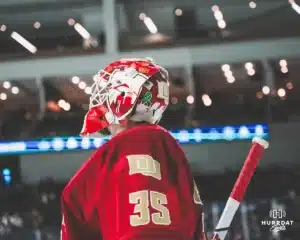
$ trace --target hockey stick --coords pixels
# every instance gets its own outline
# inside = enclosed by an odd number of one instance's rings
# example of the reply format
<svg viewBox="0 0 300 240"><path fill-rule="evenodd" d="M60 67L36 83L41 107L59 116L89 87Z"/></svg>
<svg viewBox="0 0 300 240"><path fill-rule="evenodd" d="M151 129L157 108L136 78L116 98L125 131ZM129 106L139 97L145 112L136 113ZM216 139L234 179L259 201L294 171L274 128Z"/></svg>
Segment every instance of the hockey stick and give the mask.
<svg viewBox="0 0 300 240"><path fill-rule="evenodd" d="M244 198L245 192L248 186L256 168L264 150L268 148L269 144L267 141L259 138L254 138L252 142L253 143L251 148L246 159L238 177L235 183L232 191L224 209L220 219L216 227L212 240L224 240L228 230L230 226L234 216L243 198Z"/></svg>

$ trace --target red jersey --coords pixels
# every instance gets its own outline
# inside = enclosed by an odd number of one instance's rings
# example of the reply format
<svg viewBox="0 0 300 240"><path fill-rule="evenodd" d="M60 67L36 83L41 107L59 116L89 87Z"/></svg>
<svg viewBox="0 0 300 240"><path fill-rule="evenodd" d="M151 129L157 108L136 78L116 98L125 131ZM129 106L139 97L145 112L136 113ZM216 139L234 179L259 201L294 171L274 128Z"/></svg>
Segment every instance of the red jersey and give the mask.
<svg viewBox="0 0 300 240"><path fill-rule="evenodd" d="M85 239L92 240L140 240L149 239L178 240L203 239L202 205L198 191L193 181L186 157L176 140L164 129L155 125L140 125L124 131L114 137L97 150L75 175L64 189L62 196L62 209L63 213L62 232L62 240L81 240Z"/></svg>

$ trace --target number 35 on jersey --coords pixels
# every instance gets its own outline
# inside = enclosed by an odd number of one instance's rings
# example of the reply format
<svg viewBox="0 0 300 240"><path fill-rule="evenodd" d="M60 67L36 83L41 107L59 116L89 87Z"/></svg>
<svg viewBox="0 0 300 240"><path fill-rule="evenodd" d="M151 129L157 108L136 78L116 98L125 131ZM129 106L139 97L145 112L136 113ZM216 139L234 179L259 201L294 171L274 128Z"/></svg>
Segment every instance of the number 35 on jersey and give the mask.
<svg viewBox="0 0 300 240"><path fill-rule="evenodd" d="M165 205L168 203L167 198L165 194L154 191L144 190L130 193L129 198L130 203L135 205L134 210L134 214L130 216L130 225L133 226L147 225L151 222L157 225L170 225L171 221L170 214L168 209ZM150 207L156 211L155 213L150 213Z"/></svg>
<svg viewBox="0 0 300 240"><path fill-rule="evenodd" d="M171 225L171 220L169 211L167 207L168 202L165 194L159 192L146 190L134 192L129 194L129 200L130 204L134 204L134 213L130 217L130 226L137 226L146 225L152 223L158 225ZM148 155L131 155L127 156L129 167L129 175L140 174L146 177L152 177L158 180L161 180L161 174L160 163ZM154 214L150 212L150 208L154 210Z"/></svg>

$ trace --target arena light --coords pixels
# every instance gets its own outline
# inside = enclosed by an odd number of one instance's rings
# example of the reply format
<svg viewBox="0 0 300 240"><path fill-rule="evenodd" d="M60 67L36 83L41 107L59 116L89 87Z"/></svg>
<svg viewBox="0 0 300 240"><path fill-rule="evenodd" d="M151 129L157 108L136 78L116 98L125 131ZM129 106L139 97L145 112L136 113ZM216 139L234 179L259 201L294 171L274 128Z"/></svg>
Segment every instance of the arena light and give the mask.
<svg viewBox="0 0 300 240"><path fill-rule="evenodd" d="M34 28L39 29L41 26L40 22L36 22L33 24Z"/></svg>
<svg viewBox="0 0 300 240"><path fill-rule="evenodd" d="M233 73L230 68L230 65L226 64L225 64L221 66L222 71L224 72L224 76L225 76L228 83L234 83L236 79L235 78L233 75Z"/></svg>
<svg viewBox="0 0 300 240"><path fill-rule="evenodd" d="M66 145L66 147L69 149L76 149L78 146L78 141L75 139L77 138L71 137L67 140Z"/></svg>
<svg viewBox="0 0 300 240"><path fill-rule="evenodd" d="M88 95L92 94L91 93L91 87L87 86L86 82L79 80L81 79L77 76L73 76L71 79L72 83L79 86L77 87L82 90L84 90L84 92ZM94 75L93 77L94 81L97 77L97 75Z"/></svg>
<svg viewBox="0 0 300 240"><path fill-rule="evenodd" d="M76 76L73 76L71 80L73 84L79 84L80 80L80 78Z"/></svg>
<svg viewBox="0 0 300 240"><path fill-rule="evenodd" d="M217 22L218 27L221 29L227 28L226 27L227 25L224 19L223 14L220 9L219 6L215 5L212 8L212 10L214 14L214 16Z"/></svg>
<svg viewBox="0 0 300 240"><path fill-rule="evenodd" d="M248 71L247 69L247 74L250 76L254 76L256 72L254 69L249 69Z"/></svg>
<svg viewBox="0 0 300 240"><path fill-rule="evenodd" d="M86 84L84 81L80 81L82 82L79 82L78 87L83 90L85 89L87 85Z"/></svg>
<svg viewBox="0 0 300 240"><path fill-rule="evenodd" d="M226 126L225 128L224 126L223 133L224 135L227 140L233 140L235 138L236 132L235 134L235 129L232 127Z"/></svg>
<svg viewBox="0 0 300 240"><path fill-rule="evenodd" d="M282 58L279 62L279 64L281 68L281 72L285 74L288 73L288 65L287 60L283 59Z"/></svg>
<svg viewBox="0 0 300 240"><path fill-rule="evenodd" d="M145 13L140 13L139 15L139 19L143 21L146 17L147 17Z"/></svg>
<svg viewBox="0 0 300 240"><path fill-rule="evenodd" d="M299 14L300 14L300 6L293 0L289 0L289 4L290 3L292 8Z"/></svg>
<svg viewBox="0 0 300 240"><path fill-rule="evenodd" d="M2 174L3 178L5 184L10 184L11 182L11 177L12 179L11 174L11 170L8 168L6 168L2 170Z"/></svg>
<svg viewBox="0 0 300 240"><path fill-rule="evenodd" d="M5 32L7 29L6 24L5 26L4 24L0 26L0 31Z"/></svg>
<svg viewBox="0 0 300 240"><path fill-rule="evenodd" d="M61 137L47 138L39 140L35 140L14 142L0 142L0 155L15 154L22 154L56 152L80 150L92 150L98 148L111 138L110 136L100 137L87 137L72 136L68 137ZM224 126L188 129L179 129L169 132L180 144L189 144L222 141L252 140L255 137L267 139L269 135L269 126L262 124L258 124L254 125L232 126Z"/></svg>
<svg viewBox="0 0 300 240"><path fill-rule="evenodd" d="M87 40L91 38L91 35L90 34L81 24L77 23L74 25L74 28L83 38Z"/></svg>
<svg viewBox="0 0 300 240"><path fill-rule="evenodd" d="M251 1L250 3L249 1L249 7L253 9L256 8L257 4L255 2Z"/></svg>
<svg viewBox="0 0 300 240"><path fill-rule="evenodd" d="M39 142L36 147L41 150L44 151L46 151L50 149L51 148L51 144L47 141L42 140L42 141Z"/></svg>
<svg viewBox="0 0 300 240"><path fill-rule="evenodd" d="M286 59L281 59L279 62L280 67L287 67L288 64Z"/></svg>
<svg viewBox="0 0 300 240"><path fill-rule="evenodd" d="M0 96L0 100L4 100L3 101L7 99L7 94L5 93L1 93Z"/></svg>
<svg viewBox="0 0 300 240"><path fill-rule="evenodd" d="M190 135L188 131L186 130L180 130L177 135L177 136L179 140L179 142L184 143L188 143L190 139Z"/></svg>
<svg viewBox="0 0 300 240"><path fill-rule="evenodd" d="M226 79L228 83L234 83L235 81L235 77L233 76L228 76Z"/></svg>
<svg viewBox="0 0 300 240"><path fill-rule="evenodd" d="M212 11L214 12L219 11L219 6L218 5L214 5L213 7L212 5Z"/></svg>
<svg viewBox="0 0 300 240"><path fill-rule="evenodd" d="M13 88L12 86L11 92L14 94L18 94L19 92L19 88L15 86Z"/></svg>
<svg viewBox="0 0 300 240"><path fill-rule="evenodd" d="M90 95L91 93L91 87L86 87L84 90L87 95Z"/></svg>
<svg viewBox="0 0 300 240"><path fill-rule="evenodd" d="M190 135L192 134L192 136L196 143L198 143L202 141L202 130L198 128L194 129L192 133L189 133Z"/></svg>
<svg viewBox="0 0 300 240"><path fill-rule="evenodd" d="M37 48L27 40L18 33L14 31L14 32L11 33L11 37L25 48L29 51L34 54L35 53L37 52Z"/></svg>
<svg viewBox="0 0 300 240"><path fill-rule="evenodd" d="M66 111L69 111L71 109L71 105L63 99L62 99L58 101L58 106L62 109Z"/></svg>
<svg viewBox="0 0 300 240"><path fill-rule="evenodd" d="M182 9L176 9L175 11L175 15L178 16L182 16L183 12Z"/></svg>
<svg viewBox="0 0 300 240"><path fill-rule="evenodd" d="M52 147L54 151L62 151L65 147L65 143L63 139L58 137L54 138L51 142Z"/></svg>
<svg viewBox="0 0 300 240"><path fill-rule="evenodd" d="M286 84L286 88L290 90L293 89L293 83L291 82L287 82Z"/></svg>
<svg viewBox="0 0 300 240"><path fill-rule="evenodd" d="M264 133L265 134L264 130L264 126L260 125L256 125L255 128L255 135L259 137L263 137Z"/></svg>
<svg viewBox="0 0 300 240"><path fill-rule="evenodd" d="M96 73L93 77L93 81L97 81L98 79L98 75Z"/></svg>
<svg viewBox="0 0 300 240"><path fill-rule="evenodd" d="M221 68L224 72L229 71L230 71L230 65L226 64L225 64L221 66Z"/></svg>
<svg viewBox="0 0 300 240"><path fill-rule="evenodd" d="M265 95L268 95L270 92L270 87L266 86L265 85L262 89L262 93Z"/></svg>
<svg viewBox="0 0 300 240"><path fill-rule="evenodd" d="M68 23L70 26L74 26L75 22L76 21L72 18L70 18L69 20L68 18Z"/></svg>
<svg viewBox="0 0 300 240"><path fill-rule="evenodd" d="M58 106L62 108L63 106L66 102L66 101L62 99L58 101Z"/></svg>
<svg viewBox="0 0 300 240"><path fill-rule="evenodd" d="M91 142L89 138L87 137L83 137L81 140L81 141L80 145L82 149L86 150L91 149Z"/></svg>
<svg viewBox="0 0 300 240"><path fill-rule="evenodd" d="M212 103L212 101L210 97L208 96L210 95L204 94L203 93L202 98L203 104L206 106L210 106Z"/></svg>
<svg viewBox="0 0 300 240"><path fill-rule="evenodd" d="M233 75L233 74L231 70L227 71L226 72L225 70L224 75L226 78L234 76Z"/></svg>
<svg viewBox="0 0 300 240"><path fill-rule="evenodd" d="M214 13L214 16L217 21L223 20L223 16L222 12L218 10L219 11L215 11Z"/></svg>
<svg viewBox="0 0 300 240"><path fill-rule="evenodd" d="M217 21L218 27L221 29L225 29L227 25L225 21L225 20L222 19L222 20Z"/></svg>
<svg viewBox="0 0 300 240"><path fill-rule="evenodd" d="M286 92L285 89L281 88L279 88L277 92L278 96L282 98L286 96Z"/></svg>
<svg viewBox="0 0 300 240"><path fill-rule="evenodd" d="M248 128L245 126L241 126L238 131L238 135L239 134L241 138L243 138L247 139L248 138L250 133Z"/></svg>
<svg viewBox="0 0 300 240"><path fill-rule="evenodd" d="M253 63L249 62L247 62L246 64L245 62L245 66L246 70L249 70L254 68L254 67Z"/></svg>
<svg viewBox="0 0 300 240"><path fill-rule="evenodd" d="M281 67L281 72L285 74L288 73L288 67Z"/></svg>
<svg viewBox="0 0 300 240"><path fill-rule="evenodd" d="M6 168L2 170L2 175L11 175L11 173L10 169Z"/></svg>
<svg viewBox="0 0 300 240"><path fill-rule="evenodd" d="M245 64L245 68L247 72L248 75L250 76L254 76L256 72L254 68L254 64L252 62L248 62L246 63Z"/></svg>
<svg viewBox="0 0 300 240"><path fill-rule="evenodd" d="M11 87L11 83L9 81L5 81L3 84L3 86L5 89L9 89Z"/></svg>
<svg viewBox="0 0 300 240"><path fill-rule="evenodd" d="M194 102L194 97L192 95L188 95L190 96L187 96L186 100L188 104L193 104Z"/></svg>
<svg viewBox="0 0 300 240"><path fill-rule="evenodd" d="M71 107L70 103L65 103L64 106L63 110L64 109L66 111L70 111Z"/></svg>
<svg viewBox="0 0 300 240"><path fill-rule="evenodd" d="M150 33L155 34L159 31L158 30L156 26L150 17L146 17L143 19L144 23L150 32Z"/></svg>

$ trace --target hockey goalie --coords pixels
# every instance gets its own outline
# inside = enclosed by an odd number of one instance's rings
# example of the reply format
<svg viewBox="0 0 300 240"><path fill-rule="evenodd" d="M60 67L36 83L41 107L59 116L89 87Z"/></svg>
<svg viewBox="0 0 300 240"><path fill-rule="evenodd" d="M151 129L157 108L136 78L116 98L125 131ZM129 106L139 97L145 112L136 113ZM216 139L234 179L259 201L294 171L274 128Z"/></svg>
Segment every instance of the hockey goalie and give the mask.
<svg viewBox="0 0 300 240"><path fill-rule="evenodd" d="M198 191L191 174L186 157L176 140L164 129L157 125L169 103L169 90L168 73L165 69L148 59L123 59L112 63L99 72L92 87L89 110L85 117L81 134L86 136L97 133L109 134L113 137L98 149L73 177L65 188L62 194L62 211L63 217L61 229L61 240L189 240L193 239L204 240L202 204Z"/></svg>

